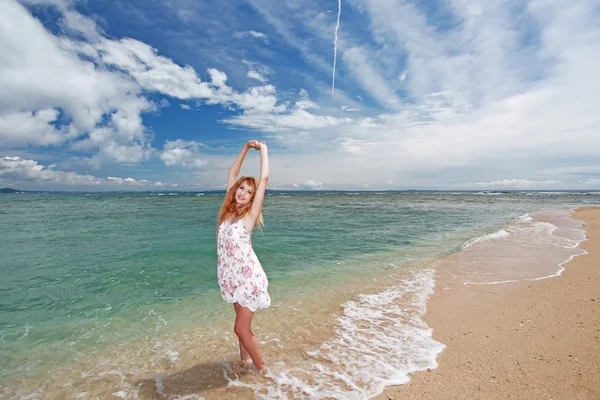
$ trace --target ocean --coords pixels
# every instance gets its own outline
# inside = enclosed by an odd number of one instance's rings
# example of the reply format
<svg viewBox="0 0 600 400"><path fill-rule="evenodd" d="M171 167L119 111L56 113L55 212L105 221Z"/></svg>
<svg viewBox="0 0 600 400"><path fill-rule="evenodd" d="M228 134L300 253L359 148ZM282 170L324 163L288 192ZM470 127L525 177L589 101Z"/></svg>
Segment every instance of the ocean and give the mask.
<svg viewBox="0 0 600 400"><path fill-rule="evenodd" d="M445 345L434 340L422 316L440 274L466 284L494 284L507 281L543 279L560 273L565 262L584 252L578 246L585 238L581 223L568 217L574 207L600 204L600 192L269 192L264 207L265 226L252 232L253 246L269 279L272 307L257 312L253 324L268 367L264 376L239 370L233 307L221 299L216 278L216 216L224 193L61 193L0 195L0 399L121 398L125 399L274 398L370 398L388 385L406 383L410 372L432 368Z"/></svg>

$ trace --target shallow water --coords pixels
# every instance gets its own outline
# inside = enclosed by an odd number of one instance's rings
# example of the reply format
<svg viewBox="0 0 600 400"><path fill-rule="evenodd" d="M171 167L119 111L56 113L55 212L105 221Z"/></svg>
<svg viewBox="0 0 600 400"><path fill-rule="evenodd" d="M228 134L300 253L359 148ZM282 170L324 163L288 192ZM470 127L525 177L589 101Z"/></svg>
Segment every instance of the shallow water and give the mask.
<svg viewBox="0 0 600 400"><path fill-rule="evenodd" d="M235 365L237 341L232 334L233 308L221 301L216 284L214 230L221 195L119 195L1 196L3 244L1 264L3 278L0 288L0 356L5 360L0 377L6 398L39 394L43 398L89 397L156 398L192 395L210 398L234 398L240 395L277 398L284 396L366 398L388 385L405 382L411 370L435 367L435 356L444 346L432 340L430 330L420 319L437 273L449 273L473 284L518 279L534 279L558 273L561 263L579 251L574 245L581 240L581 227L567 218L568 207L600 203L599 194L540 194L362 193L357 195L322 193L270 194L265 205L266 224L263 233L255 231L252 242L269 278L273 307L257 313L253 326L261 341L269 372L264 378L251 374L239 375ZM462 263L452 264L438 256L461 250ZM533 212L559 208L564 210L539 216ZM541 220L529 221L526 212Z"/></svg>

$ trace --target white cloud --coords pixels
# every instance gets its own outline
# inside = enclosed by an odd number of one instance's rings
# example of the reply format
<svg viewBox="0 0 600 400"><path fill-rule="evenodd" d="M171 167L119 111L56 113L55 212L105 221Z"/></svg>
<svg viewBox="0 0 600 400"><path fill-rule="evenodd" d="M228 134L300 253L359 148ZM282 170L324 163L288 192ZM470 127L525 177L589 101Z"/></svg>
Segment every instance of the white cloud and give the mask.
<svg viewBox="0 0 600 400"><path fill-rule="evenodd" d="M349 118L339 118L328 116L320 116L310 113L303 109L296 108L289 112L284 114L264 113L246 113L221 121L236 126L244 126L267 132L276 132L300 129L305 130L311 130L332 127L352 122L353 120Z"/></svg>
<svg viewBox="0 0 600 400"><path fill-rule="evenodd" d="M237 125L254 127L260 125L252 121L254 117L275 115L286 110L286 104L279 104L276 88L272 85L252 87L241 93L228 86L226 73L212 68L207 69L211 81L202 81L192 67L179 65L167 58L158 54L157 50L142 42L129 38L114 40L104 37L91 19L68 8L68 3L54 2L62 16L62 25L65 29L82 34L86 42L52 35L17 2L10 0L0 3L0 43L5 50L0 56L0 84L4 90L0 101L0 136L8 143L20 145L32 144L45 146L69 142L75 151L99 152L93 156L94 161L112 160L122 163L133 163L147 160L153 152L142 118L143 113L154 111L157 107L143 96L142 91L156 92L180 99L197 99L207 103L239 108L245 115L239 119L233 119ZM259 80L266 80L263 75L273 73L266 65L245 60ZM302 120L327 120L305 113ZM302 123L307 128L324 124ZM251 32L254 37L263 37L257 32ZM299 102L307 108L316 106ZM253 116L246 126L245 119Z"/></svg>
<svg viewBox="0 0 600 400"><path fill-rule="evenodd" d="M365 150L368 151L369 149L377 146L377 143L370 142L362 139L345 138L341 140L341 149L349 154L358 155L362 154Z"/></svg>
<svg viewBox="0 0 600 400"><path fill-rule="evenodd" d="M494 189L521 189L525 190L530 189L539 189L543 188L552 189L560 188L565 186L565 182L554 180L537 181L524 179L504 179L504 180L481 182L475 182L468 184L471 186Z"/></svg>
<svg viewBox="0 0 600 400"><path fill-rule="evenodd" d="M152 182L144 179L138 180L131 178L123 178L113 177L101 178L91 175L82 175L75 172L54 170L54 166L45 166L32 159L24 159L20 157L0 157L0 182L10 185L15 183L29 187L41 184L53 186L55 185L74 189L81 188L90 188L98 190L102 190L115 189L116 187L132 189L135 188L145 188L150 189L157 186L164 186L164 183ZM171 187L176 187L178 184L166 184Z"/></svg>
<svg viewBox="0 0 600 400"><path fill-rule="evenodd" d="M598 178L590 178L583 180L577 181L577 184L582 186L591 188L600 189L600 177Z"/></svg>
<svg viewBox="0 0 600 400"><path fill-rule="evenodd" d="M271 76L275 74L275 72L272 68L265 64L258 62L244 59L243 61L242 59L242 64L246 66L249 70L250 71L254 71L264 78L265 80L267 76Z"/></svg>
<svg viewBox="0 0 600 400"><path fill-rule="evenodd" d="M285 110L285 105L275 105L278 101L275 87L271 85L252 87L244 92L237 92L227 85L227 74L214 68L208 68L210 82L203 82L192 67L188 66L182 67L172 62L171 60L157 54L156 50L146 44L133 39L124 39L117 41L106 40L99 47L99 55L103 62L120 68L135 78L138 84L146 90L156 91L160 93L181 99L197 99L204 100L208 104L235 105L244 110L252 110L262 112L276 112Z"/></svg>
<svg viewBox="0 0 600 400"><path fill-rule="evenodd" d="M575 181L571 180L543 180L515 179L506 179L491 181L469 182L463 186L471 188L509 190L590 190L588 189L596 190L600 188L600 178L592 178L594 177L583 180L579 180Z"/></svg>
<svg viewBox="0 0 600 400"><path fill-rule="evenodd" d="M171 141L167 140L164 145L164 150L161 152L160 157L164 164L169 167L178 166L185 168L201 168L207 165L207 162L200 153L200 149L207 146L199 142L181 140Z"/></svg>
<svg viewBox="0 0 600 400"><path fill-rule="evenodd" d="M305 131L294 131L293 134L282 134L284 133L269 135L264 136L269 140L272 140L279 146L283 148L289 148L306 145L310 138L310 133Z"/></svg>
<svg viewBox="0 0 600 400"><path fill-rule="evenodd" d="M344 65L350 68L353 77L372 98L390 110L387 114L361 119L361 124L345 124L335 141L340 148L366 167L355 174L356 183L375 176L381 171L395 170L394 181L402 181L404 185L421 185L424 174L436 187L448 187L459 184L464 174L497 176L527 171L529 176L542 177L541 182L571 182L551 161L559 159L567 163L572 170L600 169L596 148L600 148L600 115L594 108L600 101L600 82L593 70L600 70L600 31L595 23L598 16L590 1L582 1L572 8L563 0L532 1L526 12L533 24L525 25L523 19L515 19L511 14L511 3L492 1L479 5L480 14L468 12L468 2L456 1L450 3L459 23L450 32L433 29L425 15L409 1L366 0L352 3L371 20L369 28L375 42L383 45L378 49L355 45L359 37L351 38L346 30L342 52ZM324 157L319 163L322 172L315 177L330 182L343 180L338 172L345 168L328 169L329 161ZM397 79L402 81L403 96L398 95L389 82ZM341 165L348 166L341 154L336 161ZM385 64L379 60L396 59L396 64ZM300 165L308 165L307 158L294 161ZM540 42L535 44L524 44L525 39ZM553 176L543 172L553 170ZM539 28L539 39L534 31Z"/></svg>
<svg viewBox="0 0 600 400"><path fill-rule="evenodd" d="M233 93L228 100L233 102L241 108L246 111L265 113L276 113L285 111L286 107L285 105L277 105L278 99L276 95L276 88L272 85L264 85L266 86L253 87L249 88L245 93Z"/></svg>
<svg viewBox="0 0 600 400"><path fill-rule="evenodd" d="M322 14L319 10L321 7L312 1L292 2L282 2L278 3L278 7L273 7L271 2L262 0L249 0L249 2L265 21L269 23L276 30L279 37L284 39L290 46L296 49L301 53L305 60L330 77L332 65L330 59L330 48L334 26L324 26L321 22L322 18ZM327 49L327 56L323 57L320 53L318 48L314 48L314 38L308 35L296 35L298 26L303 33L310 32L314 34L319 30L319 38L323 38L326 31Z"/></svg>
<svg viewBox="0 0 600 400"><path fill-rule="evenodd" d="M257 72L253 70L249 70L251 71L248 71L247 76L253 79L255 79L261 82L266 82L267 80L266 78L262 76Z"/></svg>
<svg viewBox="0 0 600 400"><path fill-rule="evenodd" d="M248 30L250 31L240 31L235 33L234 36L235 36L239 38L251 37L264 40L267 41L268 39L268 35L264 34L264 33L252 30Z"/></svg>
<svg viewBox="0 0 600 400"><path fill-rule="evenodd" d="M304 110L314 108L320 108L320 106L316 103L309 99L301 99L303 100L298 100L295 104L295 109L302 110Z"/></svg>
<svg viewBox="0 0 600 400"><path fill-rule="evenodd" d="M375 181L370 187L384 187L389 180L410 187L426 183L432 187L460 186L464 182L503 182L505 177L525 177L532 182L597 185L589 173L600 170L596 149L600 147L600 117L596 105L600 103L600 31L595 1L535 0L523 3L490 0L480 3L450 0L443 11L448 20L432 19L412 0L347 0L361 23L344 26L340 37L335 99L325 98L319 89L330 86L333 17L317 11L316 1L306 0L272 9L267 1L251 0L251 4L314 69L294 66L285 71L286 89L276 88L272 68L243 59L244 74L230 72L232 85L225 71L211 69L198 73L190 66L179 65L150 46L134 39L109 40L90 19L72 13L68 2L62 3L63 27L86 41L72 39L72 35L53 36L11 0L0 3L0 44L4 50L0 55L0 139L9 145L69 145L74 148L123 162L140 162L155 153L141 116L157 108L143 96L149 91L189 101L196 106L216 103L235 113L221 118L230 127L256 129L281 145L281 155L294 169L281 162L278 177L288 182L302 182L308 175L317 181L352 185ZM183 146L157 151L179 167L194 149ZM243 89L235 87L247 74L259 86ZM298 75L317 100L310 99L305 89L296 97ZM293 152L294 144L301 144L303 152ZM352 104L353 97L363 101L360 105ZM346 88L347 99L339 101Z"/></svg>
<svg viewBox="0 0 600 400"><path fill-rule="evenodd" d="M134 39L125 38L117 41L105 39L96 46L98 56L104 63L117 67L131 75L141 87L147 90L159 92L179 99L202 98L212 98L215 94L215 89L207 82L202 82L192 67L188 66L182 67L174 63L168 58L158 55L155 49L144 43ZM215 80L214 84L218 87L226 77L216 71L211 74Z"/></svg>
<svg viewBox="0 0 600 400"><path fill-rule="evenodd" d="M53 36L19 4L13 1L5 1L0 4L0 43L3 50L0 56L0 85L4 93L0 100L0 119L5 123L23 122L17 126L2 129L2 136L12 142L44 145L57 144L76 138L97 128L100 122L107 117L112 131L119 134L117 138L107 137L112 143L99 149L111 149L116 145L135 148L146 146L145 138L139 114L152 108L149 102L139 96L140 88L125 75L99 68L77 55L83 53L91 54L90 46ZM60 129L55 126L59 111L65 121Z"/></svg>
<svg viewBox="0 0 600 400"><path fill-rule="evenodd" d="M355 78L369 94L383 106L390 110L399 110L403 103L399 97L395 94L393 88L389 85L387 81L379 72L374 65L366 51L361 47L353 47L342 52L342 58L346 64L351 70Z"/></svg>
<svg viewBox="0 0 600 400"><path fill-rule="evenodd" d="M53 124L61 113L56 109L48 108L35 111L14 111L3 114L0 114L0 137L4 145L17 144L15 145L30 144L55 145L63 142L76 135L72 127L65 127L61 129L57 129Z"/></svg>
<svg viewBox="0 0 600 400"><path fill-rule="evenodd" d="M308 180L303 184L305 188L310 189L317 189L322 188L323 184L320 182L319 182L312 180Z"/></svg>

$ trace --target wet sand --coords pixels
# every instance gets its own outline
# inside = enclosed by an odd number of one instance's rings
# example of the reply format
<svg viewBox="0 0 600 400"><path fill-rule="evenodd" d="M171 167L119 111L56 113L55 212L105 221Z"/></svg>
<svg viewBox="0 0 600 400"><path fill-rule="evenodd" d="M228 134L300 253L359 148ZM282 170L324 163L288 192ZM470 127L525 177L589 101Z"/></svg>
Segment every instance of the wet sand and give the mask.
<svg viewBox="0 0 600 400"><path fill-rule="evenodd" d="M600 207L587 207L575 211L573 217L586 223L585 230L588 239L579 246L588 252L567 263L561 276L542 280L488 285L462 285L439 278L434 295L428 301L425 320L433 330L433 338L448 346L439 356L437 369L412 374L408 384L388 388L376 399L600 399Z"/></svg>

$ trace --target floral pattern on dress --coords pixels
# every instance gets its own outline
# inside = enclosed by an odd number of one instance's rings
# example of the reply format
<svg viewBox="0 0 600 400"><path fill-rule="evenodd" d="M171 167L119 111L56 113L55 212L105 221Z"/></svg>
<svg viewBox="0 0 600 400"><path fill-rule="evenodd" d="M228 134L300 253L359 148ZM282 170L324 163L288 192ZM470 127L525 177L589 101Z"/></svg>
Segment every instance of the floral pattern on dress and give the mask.
<svg viewBox="0 0 600 400"><path fill-rule="evenodd" d="M232 223L225 221L218 227L217 250L218 256L217 261L218 281L223 299L229 303L238 303L254 312L259 308L268 308L271 303L270 297L267 291L268 285L268 279L252 247L250 234L240 219Z"/></svg>

